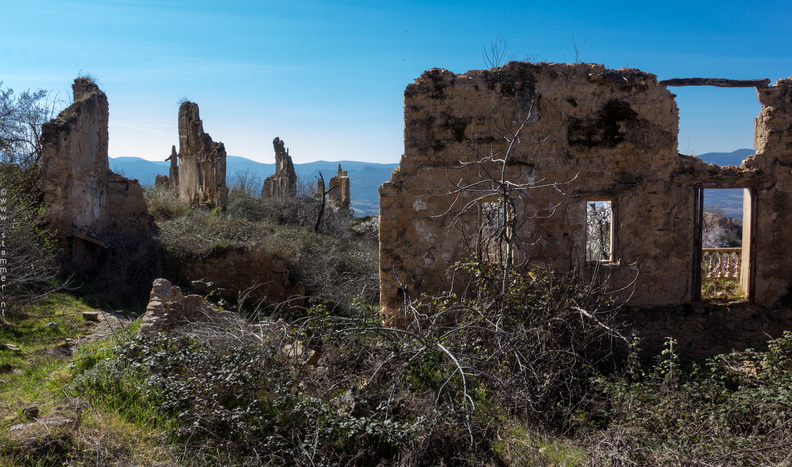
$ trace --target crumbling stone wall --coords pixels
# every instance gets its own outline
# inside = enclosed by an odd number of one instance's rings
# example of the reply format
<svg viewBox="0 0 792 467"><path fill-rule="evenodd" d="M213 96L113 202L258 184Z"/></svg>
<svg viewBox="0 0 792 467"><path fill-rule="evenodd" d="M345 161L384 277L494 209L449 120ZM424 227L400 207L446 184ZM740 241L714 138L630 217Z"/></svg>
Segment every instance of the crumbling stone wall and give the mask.
<svg viewBox="0 0 792 467"><path fill-rule="evenodd" d="M341 164L339 164L337 175L331 178L329 185L329 196L332 203L340 210L348 212L350 205L350 180L347 172L342 170Z"/></svg>
<svg viewBox="0 0 792 467"><path fill-rule="evenodd" d="M291 156L283 141L276 137L273 141L275 153L276 169L274 174L267 178L264 182L261 194L261 198L295 198L297 193L297 177Z"/></svg>
<svg viewBox="0 0 792 467"><path fill-rule="evenodd" d="M273 255L260 247L255 246L250 248L233 248L218 250L207 256L182 259L183 277L189 282L196 281L211 283L211 287L203 292L215 292L232 299L238 299L241 293L246 295L248 304L262 302L267 305L281 302L291 297L304 295L304 289L298 284L290 282L290 272L285 261Z"/></svg>
<svg viewBox="0 0 792 467"><path fill-rule="evenodd" d="M781 336L784 330L792 330L792 308L787 307L769 308L745 302L722 305L717 305L704 303L654 307L627 307L621 315L622 321L629 324L626 334L634 332L641 337L641 350L649 352L657 352L662 349L668 337L673 337L677 342L679 352L689 357L698 358L750 348L757 349L765 348L769 338Z"/></svg>
<svg viewBox="0 0 792 467"><path fill-rule="evenodd" d="M756 184L755 197L753 256L754 267L756 275L755 286L755 302L763 305L784 300L792 305L792 276L790 272L792 265L792 243L790 239L792 232L792 168L792 78L777 80L773 86L758 89L758 97L762 108L755 122L755 141L756 155L744 164L751 167L762 176L762 182Z"/></svg>
<svg viewBox="0 0 792 467"><path fill-rule="evenodd" d="M486 190L497 186L503 169L504 180L528 187L516 207L520 260L557 271L577 271L589 277L597 270L614 290L623 287L633 307L677 306L695 301L700 247L696 240L697 196L703 188L747 188L751 200L747 205L749 224L743 250L750 276L750 299L756 306L773 307L782 300L792 284L792 243L787 242L792 226L792 82L783 79L771 86L756 84L763 109L756 123L756 155L747 159L741 167L719 167L677 153L678 113L673 94L654 75L633 69L610 70L595 64L510 63L503 67L459 74L439 69L428 70L405 90L405 152L390 181L380 186L380 294L383 313L394 317L406 299L423 294L438 294L463 282L451 266L475 256ZM614 210L613 261L594 263L586 259L586 203L595 200L610 200ZM476 163L490 157L501 160L508 155L508 163L494 161Z"/></svg>
<svg viewBox="0 0 792 467"><path fill-rule="evenodd" d="M77 78L73 85L74 102L55 119L45 124L42 130L42 184L47 217L60 234L67 238L77 238L107 247L116 239L128 235L146 234L153 225L153 220L148 213L142 189L137 180L129 180L110 171L108 156L108 127L109 107L106 95L89 78Z"/></svg>
<svg viewBox="0 0 792 467"><path fill-rule="evenodd" d="M226 152L223 143L213 141L209 134L204 132L203 124L200 118L198 105L192 102L182 102L179 111L179 138L178 171L170 176L171 180L175 179L178 187L180 199L194 206L201 205L225 209L228 193L226 182ZM174 162L171 158L171 172L174 172Z"/></svg>
<svg viewBox="0 0 792 467"><path fill-rule="evenodd" d="M184 295L179 287L172 285L167 279L159 278L154 280L150 294L150 298L146 311L142 317L138 334L148 334L156 332L168 333L184 326L197 323L212 323L216 325L231 326L245 326L245 320L228 311L219 310L214 304L206 301L199 295L194 294Z"/></svg>

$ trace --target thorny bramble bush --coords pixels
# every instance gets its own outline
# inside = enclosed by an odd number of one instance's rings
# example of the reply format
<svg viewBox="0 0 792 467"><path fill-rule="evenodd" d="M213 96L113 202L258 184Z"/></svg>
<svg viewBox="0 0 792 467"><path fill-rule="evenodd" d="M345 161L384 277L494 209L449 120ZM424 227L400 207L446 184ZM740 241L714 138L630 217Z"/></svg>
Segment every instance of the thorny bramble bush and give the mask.
<svg viewBox="0 0 792 467"><path fill-rule="evenodd" d="M607 402L600 407L600 415L607 429L595 436L592 448L593 461L621 465L657 465L682 460L704 465L787 465L792 459L789 448L792 436L792 333L786 332L783 337L769 341L767 351L751 350L716 356L701 364L683 362L676 354L676 341L669 339L653 367L645 371L635 368L621 376L602 378L599 383L608 397Z"/></svg>
<svg viewBox="0 0 792 467"><path fill-rule="evenodd" d="M591 378L613 368L625 356L628 343L614 324L619 296L607 290L607 280L595 278L587 283L574 274L557 274L540 269L511 271L506 292L502 295L503 271L499 266L487 263L472 262L456 265L469 276L469 281L458 295L450 294L443 298L427 298L405 306L402 318L408 330L433 343L452 364L449 374L459 376L464 384L466 379L496 396L498 402L521 420L550 431L567 432L577 426L575 414L588 406L598 393L591 383Z"/></svg>
<svg viewBox="0 0 792 467"><path fill-rule="evenodd" d="M224 330L202 331L169 336L159 334L136 337L116 347L113 357L102 360L76 377L70 387L76 394L90 394L94 403L114 407L131 420L137 416L129 408L140 412L142 405L157 412L149 422L171 431L172 441L190 447L195 465L232 463L266 465L336 465L419 464L418 459L452 464L464 458L476 459L476 446L470 446L466 431L460 429L461 417L443 404L436 404L433 395L403 389L383 368L410 364L396 342L383 342L360 330L355 336L325 317L304 320L299 327L268 326L256 331ZM316 348L321 335L323 359L319 366L306 365L299 354L287 350L300 348L302 342ZM329 338L341 331L334 341Z"/></svg>
<svg viewBox="0 0 792 467"><path fill-rule="evenodd" d="M303 465L475 465L502 461L496 448L504 428L497 420L515 418L545 430L566 431L578 408L586 404L590 389L589 378L613 357L605 304L593 296L598 292L589 286L571 285L570 279L535 270L524 275L514 273L509 296L497 298L498 290L462 301L452 297L428 299L410 305L405 313L417 319L404 329L385 328L374 313L362 306L351 307L345 316L335 315L320 303L289 324L268 322L231 329L209 328L185 329L181 334L140 336L117 347L113 356L86 370L74 380L73 391L97 395L99 402L116 408L126 405L117 399L135 400L127 406L155 408L157 423L172 427L175 442L189 444L199 463L244 462ZM424 305L443 308L430 316L419 314Z"/></svg>

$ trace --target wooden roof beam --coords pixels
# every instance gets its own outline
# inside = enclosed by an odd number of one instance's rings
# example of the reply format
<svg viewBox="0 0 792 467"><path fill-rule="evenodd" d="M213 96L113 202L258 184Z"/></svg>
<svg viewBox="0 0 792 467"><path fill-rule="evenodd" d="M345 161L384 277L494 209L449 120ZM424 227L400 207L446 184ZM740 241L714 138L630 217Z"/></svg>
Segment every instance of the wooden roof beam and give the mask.
<svg viewBox="0 0 792 467"><path fill-rule="evenodd" d="M674 86L678 87L685 86L706 86L729 87L768 87L770 83L770 79L744 80L738 80L715 78L677 78L675 79L662 80L658 83L667 86Z"/></svg>

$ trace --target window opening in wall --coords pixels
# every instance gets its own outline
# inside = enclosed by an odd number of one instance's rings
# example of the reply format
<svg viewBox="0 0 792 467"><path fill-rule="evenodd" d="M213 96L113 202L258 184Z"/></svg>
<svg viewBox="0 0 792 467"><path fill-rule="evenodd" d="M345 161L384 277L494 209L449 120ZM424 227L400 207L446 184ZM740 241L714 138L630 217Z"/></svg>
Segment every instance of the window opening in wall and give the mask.
<svg viewBox="0 0 792 467"><path fill-rule="evenodd" d="M700 235L700 257L698 263L700 267L700 298L704 300L725 303L748 299L750 295L751 278L750 257L751 220L751 191L747 189L699 189L699 206L697 235Z"/></svg>
<svg viewBox="0 0 792 467"><path fill-rule="evenodd" d="M679 115L678 151L683 154L701 157L705 162L725 166L739 166L745 158L755 153L753 136L754 120L761 110L761 106L756 97L756 89L752 87L740 87L728 88L708 86L673 87Z"/></svg>
<svg viewBox="0 0 792 467"><path fill-rule="evenodd" d="M511 252L511 248L509 248L509 241L511 241L510 222L510 217L512 214L505 203L499 199L488 199L480 202L479 207L480 227L478 237L478 253L481 260L491 263L502 265L506 264L507 257Z"/></svg>
<svg viewBox="0 0 792 467"><path fill-rule="evenodd" d="M614 262L614 215L613 204L611 200L586 200L586 262Z"/></svg>

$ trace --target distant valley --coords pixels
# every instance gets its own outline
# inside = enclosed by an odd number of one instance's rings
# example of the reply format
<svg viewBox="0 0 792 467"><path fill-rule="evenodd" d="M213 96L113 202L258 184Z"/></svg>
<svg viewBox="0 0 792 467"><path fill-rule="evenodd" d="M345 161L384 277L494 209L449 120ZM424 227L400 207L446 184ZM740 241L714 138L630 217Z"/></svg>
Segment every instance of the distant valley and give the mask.
<svg viewBox="0 0 792 467"><path fill-rule="evenodd" d="M393 163L385 164L381 163L348 161L335 162L318 161L294 165L300 182L313 185L321 172L326 181L336 174L339 162L350 177L351 205L357 216L378 215L379 199L378 188L380 184L390 179L391 173L399 164ZM153 185L157 174L168 175L169 161L150 161L135 157L110 158L110 165L112 170L129 178L137 179L144 185ZM228 156L227 161L228 184L233 184L236 177L247 176L256 179L260 185L265 178L273 174L275 170L275 163L261 163L242 157ZM742 190L707 190L705 194L705 205L711 209L718 206L726 216L742 218ZM706 162L722 166L733 165L739 166L743 159L756 152L752 149L741 149L728 153L708 153L697 156Z"/></svg>

